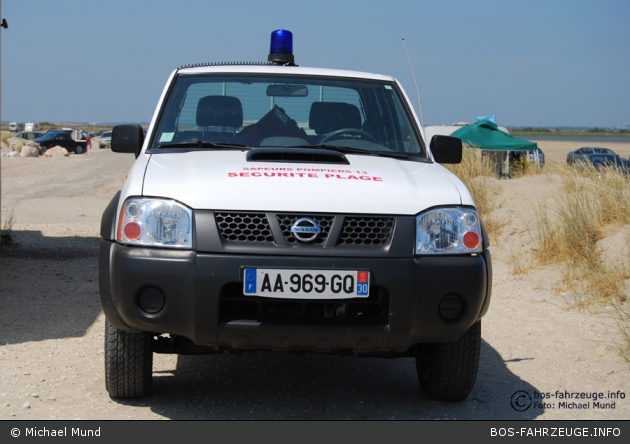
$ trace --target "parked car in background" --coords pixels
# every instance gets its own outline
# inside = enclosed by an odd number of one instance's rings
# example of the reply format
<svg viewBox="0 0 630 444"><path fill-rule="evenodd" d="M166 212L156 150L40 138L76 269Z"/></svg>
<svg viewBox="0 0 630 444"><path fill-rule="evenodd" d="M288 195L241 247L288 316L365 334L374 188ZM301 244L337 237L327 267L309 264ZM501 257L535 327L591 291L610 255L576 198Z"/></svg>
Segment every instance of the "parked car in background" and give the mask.
<svg viewBox="0 0 630 444"><path fill-rule="evenodd" d="M610 149L601 147L583 147L578 149L567 154L567 163L571 164L577 161L587 161L588 157L594 154L601 155L601 154L610 155L616 155L616 153Z"/></svg>
<svg viewBox="0 0 630 444"><path fill-rule="evenodd" d="M76 154L80 154L86 152L87 139L82 132L74 132L80 136L73 138L73 130L50 130L40 137L33 140L36 143L41 147L42 153L46 151L49 148L56 146L60 146L67 149L69 152L73 152Z"/></svg>
<svg viewBox="0 0 630 444"><path fill-rule="evenodd" d="M36 122L30 122L25 124L23 130L27 132L41 131L40 130L40 124Z"/></svg>
<svg viewBox="0 0 630 444"><path fill-rule="evenodd" d="M111 144L111 140L112 132L110 131L105 131L107 132L103 132L99 138L100 147L102 148L105 147L109 147Z"/></svg>
<svg viewBox="0 0 630 444"><path fill-rule="evenodd" d="M44 135L46 133L39 131L34 131L30 132L20 132L11 137L24 139L29 140L33 140Z"/></svg>
<svg viewBox="0 0 630 444"><path fill-rule="evenodd" d="M23 131L24 127L24 125L23 123L11 122L9 125L9 131L12 132L16 132Z"/></svg>
<svg viewBox="0 0 630 444"><path fill-rule="evenodd" d="M598 171L602 168L609 167L619 168L625 172L627 171L627 164L624 163L621 157L612 150L607 148L597 147L583 147L568 153L567 158L567 162L569 165L590 164Z"/></svg>

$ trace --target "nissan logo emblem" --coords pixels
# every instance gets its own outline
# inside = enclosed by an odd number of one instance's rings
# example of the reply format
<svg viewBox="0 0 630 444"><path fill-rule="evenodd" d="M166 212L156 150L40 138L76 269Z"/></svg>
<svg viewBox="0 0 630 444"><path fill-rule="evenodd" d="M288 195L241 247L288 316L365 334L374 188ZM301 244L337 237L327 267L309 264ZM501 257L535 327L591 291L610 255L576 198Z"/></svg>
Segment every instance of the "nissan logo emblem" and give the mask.
<svg viewBox="0 0 630 444"><path fill-rule="evenodd" d="M320 232L321 234L321 229L316 221L310 218L300 218L293 223L290 229L291 233L300 241L305 242L310 242L316 239Z"/></svg>

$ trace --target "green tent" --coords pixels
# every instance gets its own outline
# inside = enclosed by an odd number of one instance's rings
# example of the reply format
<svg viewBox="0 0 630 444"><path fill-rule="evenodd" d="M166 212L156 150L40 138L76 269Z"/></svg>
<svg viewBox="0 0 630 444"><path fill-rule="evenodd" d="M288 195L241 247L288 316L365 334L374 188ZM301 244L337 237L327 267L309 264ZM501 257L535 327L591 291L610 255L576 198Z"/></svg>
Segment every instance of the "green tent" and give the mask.
<svg viewBox="0 0 630 444"><path fill-rule="evenodd" d="M476 146L483 150L498 151L532 151L537 149L537 143L516 138L498 129L497 125L489 120L480 120L475 123L465 126L452 133L451 135L461 139L463 143Z"/></svg>

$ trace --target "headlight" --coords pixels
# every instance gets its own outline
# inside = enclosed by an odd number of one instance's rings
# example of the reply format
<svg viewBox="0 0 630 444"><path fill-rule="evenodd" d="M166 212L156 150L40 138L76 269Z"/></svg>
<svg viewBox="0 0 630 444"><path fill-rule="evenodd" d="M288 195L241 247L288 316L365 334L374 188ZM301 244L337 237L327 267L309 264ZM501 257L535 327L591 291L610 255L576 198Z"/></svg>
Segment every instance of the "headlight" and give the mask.
<svg viewBox="0 0 630 444"><path fill-rule="evenodd" d="M482 240L481 229L478 214L474 209L456 208L442 208L428 211L416 217L416 239L415 254L421 255L430 254L462 254L480 252L482 248Z"/></svg>
<svg viewBox="0 0 630 444"><path fill-rule="evenodd" d="M134 245L169 247L174 248L192 248L192 211L183 205L171 200L144 198L129 198L125 202L120 213L117 236L117 240L122 243Z"/></svg>

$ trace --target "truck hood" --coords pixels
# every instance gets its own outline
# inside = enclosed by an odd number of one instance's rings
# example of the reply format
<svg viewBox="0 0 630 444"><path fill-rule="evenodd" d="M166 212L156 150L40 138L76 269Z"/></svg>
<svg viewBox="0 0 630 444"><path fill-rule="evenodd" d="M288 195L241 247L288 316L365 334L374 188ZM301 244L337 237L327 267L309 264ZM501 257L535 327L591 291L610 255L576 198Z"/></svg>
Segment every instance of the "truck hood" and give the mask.
<svg viewBox="0 0 630 444"><path fill-rule="evenodd" d="M450 172L438 164L401 160L383 157L356 155L346 155L351 165L280 162L252 162L246 160L246 151L191 151L189 152L152 154L146 169L142 192L143 196L172 198L194 209L344 213L413 215L427 208L440 205L472 205L472 199L462 183Z"/></svg>

